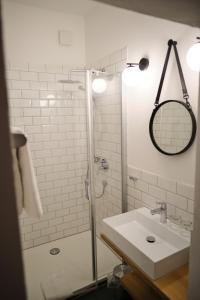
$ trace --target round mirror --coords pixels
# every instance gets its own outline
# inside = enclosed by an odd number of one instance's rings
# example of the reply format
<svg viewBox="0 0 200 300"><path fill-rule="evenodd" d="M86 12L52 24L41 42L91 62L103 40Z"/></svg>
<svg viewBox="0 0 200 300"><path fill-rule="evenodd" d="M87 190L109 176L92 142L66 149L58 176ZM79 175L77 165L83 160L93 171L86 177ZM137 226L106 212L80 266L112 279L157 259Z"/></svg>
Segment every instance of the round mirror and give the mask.
<svg viewBox="0 0 200 300"><path fill-rule="evenodd" d="M158 105L153 111L151 117L149 127L150 136L152 141L154 145L158 150L164 154L169 155L174 155L182 153L186 151L192 144L195 138L196 130L196 122L195 117L190 106L186 105L184 102L175 100L167 100Z"/></svg>

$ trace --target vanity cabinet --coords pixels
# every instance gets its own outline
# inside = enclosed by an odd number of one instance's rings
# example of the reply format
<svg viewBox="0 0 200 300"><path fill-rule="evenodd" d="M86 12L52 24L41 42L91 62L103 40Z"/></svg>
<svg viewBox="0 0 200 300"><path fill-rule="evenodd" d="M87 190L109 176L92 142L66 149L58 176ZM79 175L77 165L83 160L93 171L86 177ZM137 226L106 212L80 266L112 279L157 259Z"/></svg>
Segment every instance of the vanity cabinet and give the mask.
<svg viewBox="0 0 200 300"><path fill-rule="evenodd" d="M127 290L134 300L159 300L163 299L174 300L187 300L188 278L188 267L189 266L185 265L170 273L162 277L155 280L152 279L148 276L127 256L112 242L103 234L100 235L102 239L111 250L131 267L133 271L122 278L121 281L122 286Z"/></svg>

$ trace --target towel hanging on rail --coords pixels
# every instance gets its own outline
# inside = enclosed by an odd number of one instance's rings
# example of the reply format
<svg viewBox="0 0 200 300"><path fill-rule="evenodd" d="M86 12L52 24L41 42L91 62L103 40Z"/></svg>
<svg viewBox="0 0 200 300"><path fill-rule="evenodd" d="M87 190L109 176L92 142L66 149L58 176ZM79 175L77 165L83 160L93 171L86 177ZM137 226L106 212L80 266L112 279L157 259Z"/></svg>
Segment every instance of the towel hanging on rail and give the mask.
<svg viewBox="0 0 200 300"><path fill-rule="evenodd" d="M23 208L29 216L37 218L41 216L43 212L37 183L33 165L30 150L28 144L28 140L24 133L18 128L13 128L11 133L15 135L17 134L25 137L26 143L16 149L14 144L12 151L13 159L13 166L15 186L18 213L21 214Z"/></svg>
<svg viewBox="0 0 200 300"><path fill-rule="evenodd" d="M25 135L21 132L22 133L18 132L13 132L11 135L11 142L12 148L16 149L25 145L27 141L27 139Z"/></svg>

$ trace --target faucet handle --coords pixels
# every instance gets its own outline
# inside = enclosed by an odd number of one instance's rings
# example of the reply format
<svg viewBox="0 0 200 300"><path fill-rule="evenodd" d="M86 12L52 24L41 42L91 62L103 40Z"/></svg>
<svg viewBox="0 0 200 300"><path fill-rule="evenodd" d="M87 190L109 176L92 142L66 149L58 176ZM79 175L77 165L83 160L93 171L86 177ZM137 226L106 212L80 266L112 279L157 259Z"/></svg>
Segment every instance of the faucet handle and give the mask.
<svg viewBox="0 0 200 300"><path fill-rule="evenodd" d="M156 204L161 205L161 209L166 210L167 208L167 203L163 201L162 203L162 201L158 201L157 203L156 201Z"/></svg>

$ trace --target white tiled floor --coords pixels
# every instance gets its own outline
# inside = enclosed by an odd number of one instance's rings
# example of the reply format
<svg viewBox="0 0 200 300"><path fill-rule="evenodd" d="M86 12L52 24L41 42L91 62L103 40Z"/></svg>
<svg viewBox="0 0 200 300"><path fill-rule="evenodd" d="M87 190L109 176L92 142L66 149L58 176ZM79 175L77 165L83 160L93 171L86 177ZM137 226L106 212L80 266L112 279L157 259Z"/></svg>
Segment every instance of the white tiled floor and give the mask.
<svg viewBox="0 0 200 300"><path fill-rule="evenodd" d="M63 299L73 291L78 289L92 282L91 241L91 235L89 231L79 234L29 249L24 251L24 264L27 287L28 300L59 299ZM119 264L119 259L97 238L98 258L98 271L99 277L110 273L115 265ZM49 254L50 249L55 247L60 248L61 252L57 255L54 256ZM45 297L43 295L42 290L44 291Z"/></svg>

